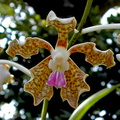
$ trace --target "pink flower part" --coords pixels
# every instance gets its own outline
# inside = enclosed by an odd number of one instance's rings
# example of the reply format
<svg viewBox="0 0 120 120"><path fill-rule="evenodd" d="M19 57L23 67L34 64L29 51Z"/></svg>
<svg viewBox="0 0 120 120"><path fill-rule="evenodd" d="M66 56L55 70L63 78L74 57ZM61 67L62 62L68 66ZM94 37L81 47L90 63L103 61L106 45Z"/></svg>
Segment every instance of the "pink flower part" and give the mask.
<svg viewBox="0 0 120 120"><path fill-rule="evenodd" d="M53 71L50 75L46 84L50 86L59 87L65 87L66 85L66 79L64 73L61 71Z"/></svg>

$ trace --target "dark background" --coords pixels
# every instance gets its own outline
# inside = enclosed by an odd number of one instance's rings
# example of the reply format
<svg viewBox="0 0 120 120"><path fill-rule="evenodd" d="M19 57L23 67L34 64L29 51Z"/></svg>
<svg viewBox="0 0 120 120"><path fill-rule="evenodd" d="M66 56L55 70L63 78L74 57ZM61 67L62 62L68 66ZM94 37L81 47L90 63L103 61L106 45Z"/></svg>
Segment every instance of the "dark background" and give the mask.
<svg viewBox="0 0 120 120"><path fill-rule="evenodd" d="M65 17L75 16L79 24L79 22L83 13L86 4L86 0L27 0L22 1L18 0L12 0L4 1L6 0L1 0L1 4L6 4L8 7L10 3L14 3L14 7L12 7L14 12L7 11L6 9L6 13L1 11L1 16L3 20L8 16L12 16L12 20L16 25L16 27L9 26L10 31L15 31L15 36L18 40L21 35L28 37L34 37L36 36L44 39L48 41L53 45L55 45L57 38L57 33L55 29L51 27L45 27L44 20L51 9L55 12L58 17ZM33 106L33 99L31 95L23 91L23 86L25 82L29 80L29 77L18 70L14 70L11 66L10 71L14 76L14 82L11 84L9 84L7 89L0 93L0 104L9 103L13 100L15 100L17 104L16 106L17 110L16 115L10 120L22 120L23 118L19 111L22 110L24 111L25 120L36 120L36 118L40 116L41 111L42 107L42 103L37 106ZM116 85L116 84L120 83L120 64L115 57L116 66L107 70L105 66L100 65L97 71L92 70L93 66L85 61L85 54L77 53L70 56L75 62L85 73L89 74L89 77L87 77L86 82L91 86L91 91L82 94L79 100L79 104L91 95L100 90L107 87ZM113 92L101 100L93 106L91 108L85 115L82 120L97 120L98 116L102 118L101 120L120 120L120 93L118 88L117 90ZM103 50L112 49L115 55L120 52L119 49L120 45L116 44L116 38L120 31L118 30L101 30L103 31L94 32L90 33L80 36L75 44L85 42L91 42L89 41L95 42L98 49ZM69 116L75 110L69 106L67 102L62 102L60 95L60 90L55 88L54 89L54 95L49 102L48 111L49 119L54 120L68 120ZM83 27L87 27L100 24L100 19L106 11L112 7L119 6L120 4L119 0L94 0L90 13L84 26ZM16 60L7 55L5 52L8 46L9 41L11 41L12 34L3 26L1 21L0 26L4 27L5 33L0 32L0 39L7 38L7 43L4 52L1 53L1 59L7 59L12 60L23 65L28 68L30 68L34 66L42 60L49 55L49 51L41 49L39 54L31 57L31 59L25 59L20 56L16 55ZM116 16L111 15L108 19L108 23L120 23L120 13ZM30 15L26 7L26 6L30 6L34 8L36 14ZM22 11L26 14L26 19L20 19ZM107 113L101 117L99 113L104 109ZM19 13L16 13L15 10L20 4L21 8ZM112 44L107 44L107 39L112 40ZM33 19L35 23L30 23L31 19ZM36 29L33 29L33 26L36 26ZM0 119L4 120L4 117ZM18 16L18 20L16 16Z"/></svg>

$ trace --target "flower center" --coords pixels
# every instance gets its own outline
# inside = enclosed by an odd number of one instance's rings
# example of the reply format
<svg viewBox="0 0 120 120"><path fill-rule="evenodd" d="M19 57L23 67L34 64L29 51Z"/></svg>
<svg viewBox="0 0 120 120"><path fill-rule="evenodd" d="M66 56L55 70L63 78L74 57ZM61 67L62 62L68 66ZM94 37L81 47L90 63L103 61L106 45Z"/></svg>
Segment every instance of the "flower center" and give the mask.
<svg viewBox="0 0 120 120"><path fill-rule="evenodd" d="M59 53L51 60L50 60L48 65L50 69L52 69L54 71L63 71L63 72L68 70L69 68L69 64L62 54L60 53Z"/></svg>
<svg viewBox="0 0 120 120"><path fill-rule="evenodd" d="M66 79L64 73L66 71L69 69L69 63L67 62L68 58L68 56L67 51L62 51L59 49L60 50L55 50L52 54L52 59L50 60L48 65L50 69L52 69L53 72L51 73L48 79L47 84L47 85L51 86L60 87L65 87L66 85Z"/></svg>

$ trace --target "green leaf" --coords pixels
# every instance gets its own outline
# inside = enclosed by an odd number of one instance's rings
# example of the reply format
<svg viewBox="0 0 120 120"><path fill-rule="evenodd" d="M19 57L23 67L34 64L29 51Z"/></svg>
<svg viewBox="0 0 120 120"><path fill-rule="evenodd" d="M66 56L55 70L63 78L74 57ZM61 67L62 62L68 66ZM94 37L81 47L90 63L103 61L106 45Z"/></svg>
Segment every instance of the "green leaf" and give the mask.
<svg viewBox="0 0 120 120"><path fill-rule="evenodd" d="M109 94L114 90L119 87L120 87L120 84L115 85L114 87L110 88L105 88L94 94L88 98L78 106L78 107L72 114L69 119L70 120L81 120L82 118L89 109L97 102L104 97Z"/></svg>
<svg viewBox="0 0 120 120"><path fill-rule="evenodd" d="M14 8L12 8L8 5L1 3L0 4L0 14L3 15L8 15L13 16L14 14Z"/></svg>

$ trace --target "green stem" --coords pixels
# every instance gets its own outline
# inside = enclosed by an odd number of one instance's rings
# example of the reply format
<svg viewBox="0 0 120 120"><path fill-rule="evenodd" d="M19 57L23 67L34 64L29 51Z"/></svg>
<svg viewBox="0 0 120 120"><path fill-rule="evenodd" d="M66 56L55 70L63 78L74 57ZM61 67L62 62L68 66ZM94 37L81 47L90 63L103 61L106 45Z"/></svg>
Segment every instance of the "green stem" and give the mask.
<svg viewBox="0 0 120 120"><path fill-rule="evenodd" d="M79 24L78 25L77 29L79 32L78 33L74 33L72 37L69 42L68 47L72 46L76 41L79 36L81 35L81 31L83 26L85 23L89 13L93 0L87 0L87 2L83 15L81 20Z"/></svg>
<svg viewBox="0 0 120 120"><path fill-rule="evenodd" d="M93 26L82 29L81 34L85 34L91 32L98 31L106 29L120 29L120 24L118 23L119 24L115 24L117 23L113 24L99 25Z"/></svg>
<svg viewBox="0 0 120 120"><path fill-rule="evenodd" d="M43 104L41 117L41 120L45 120L46 118L47 111L48 105L48 100L46 99L44 99Z"/></svg>
<svg viewBox="0 0 120 120"><path fill-rule="evenodd" d="M25 67L19 64L9 60L1 59L0 60L0 64L7 64L15 67L24 73L31 77L31 73L30 73L29 69L28 69Z"/></svg>

